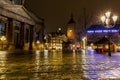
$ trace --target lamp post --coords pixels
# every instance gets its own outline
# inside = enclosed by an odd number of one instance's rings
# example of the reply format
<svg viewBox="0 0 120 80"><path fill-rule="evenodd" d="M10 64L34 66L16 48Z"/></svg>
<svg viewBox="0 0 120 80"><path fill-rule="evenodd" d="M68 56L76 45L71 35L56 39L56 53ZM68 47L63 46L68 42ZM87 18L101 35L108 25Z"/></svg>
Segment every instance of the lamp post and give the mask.
<svg viewBox="0 0 120 80"><path fill-rule="evenodd" d="M109 33L110 35L110 30L109 29L113 27L114 27L115 24L118 18L118 16L114 15L112 17L111 12L110 13L109 11L105 13L104 16L101 17L101 20L103 24L104 24L107 29L108 27L108 41L109 39L108 46L108 56L111 56L110 43L110 37ZM112 25L110 24L113 20L114 24Z"/></svg>
<svg viewBox="0 0 120 80"><path fill-rule="evenodd" d="M6 39L5 35L4 37L3 35L0 39L2 42L2 50L3 48L3 44Z"/></svg>

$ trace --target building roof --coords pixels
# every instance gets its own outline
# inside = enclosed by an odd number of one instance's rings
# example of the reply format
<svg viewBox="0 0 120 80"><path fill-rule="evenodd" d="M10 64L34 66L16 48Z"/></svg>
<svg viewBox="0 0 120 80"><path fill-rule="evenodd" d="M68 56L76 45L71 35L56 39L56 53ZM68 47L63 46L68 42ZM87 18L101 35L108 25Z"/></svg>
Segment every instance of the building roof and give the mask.
<svg viewBox="0 0 120 80"><path fill-rule="evenodd" d="M24 6L20 5L15 5L10 2L11 1L5 0L0 0L0 14L8 17L13 18L20 21L25 22L29 24L30 24L34 25L35 23L29 14L28 15L29 12L25 10Z"/></svg>
<svg viewBox="0 0 120 80"><path fill-rule="evenodd" d="M9 6L13 4L8 0L0 0L0 7L2 7L6 5Z"/></svg>
<svg viewBox="0 0 120 80"><path fill-rule="evenodd" d="M114 27L110 28L113 29L118 29L119 31L120 27L120 24L115 24Z"/></svg>
<svg viewBox="0 0 120 80"><path fill-rule="evenodd" d="M10 1L6 0L0 0L0 7L12 12L27 18L30 19L32 19L30 17L23 8L23 6L21 5L13 5Z"/></svg>
<svg viewBox="0 0 120 80"><path fill-rule="evenodd" d="M44 21L44 19L39 17L35 15L31 12L27 10L27 9L23 7L23 8L27 13L30 17L32 17L33 20L39 23L43 23Z"/></svg>
<svg viewBox="0 0 120 80"><path fill-rule="evenodd" d="M108 44L109 40L111 44L112 43L114 43L107 38L108 37L103 37L103 38L95 42L94 44Z"/></svg>
<svg viewBox="0 0 120 80"><path fill-rule="evenodd" d="M97 24L93 25L92 25L88 28L86 29L89 30L95 30L106 29L103 25Z"/></svg>

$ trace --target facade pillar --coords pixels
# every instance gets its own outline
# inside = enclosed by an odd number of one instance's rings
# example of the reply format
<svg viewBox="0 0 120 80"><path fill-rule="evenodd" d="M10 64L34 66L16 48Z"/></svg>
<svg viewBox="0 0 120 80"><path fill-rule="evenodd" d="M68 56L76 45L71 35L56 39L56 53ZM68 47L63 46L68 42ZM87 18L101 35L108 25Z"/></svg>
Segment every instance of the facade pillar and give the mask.
<svg viewBox="0 0 120 80"><path fill-rule="evenodd" d="M8 18L8 25L7 30L6 34L7 32L6 36L9 44L12 45L13 45L13 19L12 18Z"/></svg>
<svg viewBox="0 0 120 80"><path fill-rule="evenodd" d="M19 46L20 44L20 49L23 49L24 45L24 32L25 28L24 30L25 23L23 22L21 22L20 33L20 41Z"/></svg>
<svg viewBox="0 0 120 80"><path fill-rule="evenodd" d="M29 50L32 50L33 49L32 45L33 39L33 33L34 35L33 31L33 27L35 26L31 25L30 28L30 39L29 46Z"/></svg>
<svg viewBox="0 0 120 80"><path fill-rule="evenodd" d="M44 27L42 26L39 32L40 38L39 36L40 42L44 43Z"/></svg>

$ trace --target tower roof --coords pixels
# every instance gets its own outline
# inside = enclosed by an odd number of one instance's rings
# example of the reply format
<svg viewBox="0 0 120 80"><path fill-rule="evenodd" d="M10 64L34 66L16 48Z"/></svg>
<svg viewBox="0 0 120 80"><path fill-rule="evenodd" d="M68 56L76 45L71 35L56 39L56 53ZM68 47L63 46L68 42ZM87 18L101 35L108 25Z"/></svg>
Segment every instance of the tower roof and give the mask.
<svg viewBox="0 0 120 80"><path fill-rule="evenodd" d="M73 18L73 14L71 14L71 17L68 23L68 24L75 23L74 19Z"/></svg>

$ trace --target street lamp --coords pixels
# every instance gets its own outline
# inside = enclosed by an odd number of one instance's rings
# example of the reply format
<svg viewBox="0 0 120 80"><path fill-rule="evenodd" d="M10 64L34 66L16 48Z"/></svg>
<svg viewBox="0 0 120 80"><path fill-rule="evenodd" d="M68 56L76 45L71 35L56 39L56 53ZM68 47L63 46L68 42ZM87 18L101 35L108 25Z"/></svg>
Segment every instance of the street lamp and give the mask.
<svg viewBox="0 0 120 80"><path fill-rule="evenodd" d="M110 13L109 11L105 13L104 16L101 17L101 20L103 24L104 24L107 29L108 27L108 37L109 41L108 43L108 47L109 51L108 49L108 55L111 56L110 45L110 34L109 36L110 30L109 29L113 27L114 27L115 24L118 18L119 17L115 15L111 16L111 11ZM113 21L114 23L114 25L111 25L110 22Z"/></svg>
<svg viewBox="0 0 120 80"><path fill-rule="evenodd" d="M83 49L87 50L85 49L87 49L87 44L86 46L87 42L87 37L85 37L82 39L83 43Z"/></svg>
<svg viewBox="0 0 120 80"><path fill-rule="evenodd" d="M6 39L5 35L4 37L3 35L0 39L2 42L2 50L3 48L3 44Z"/></svg>

